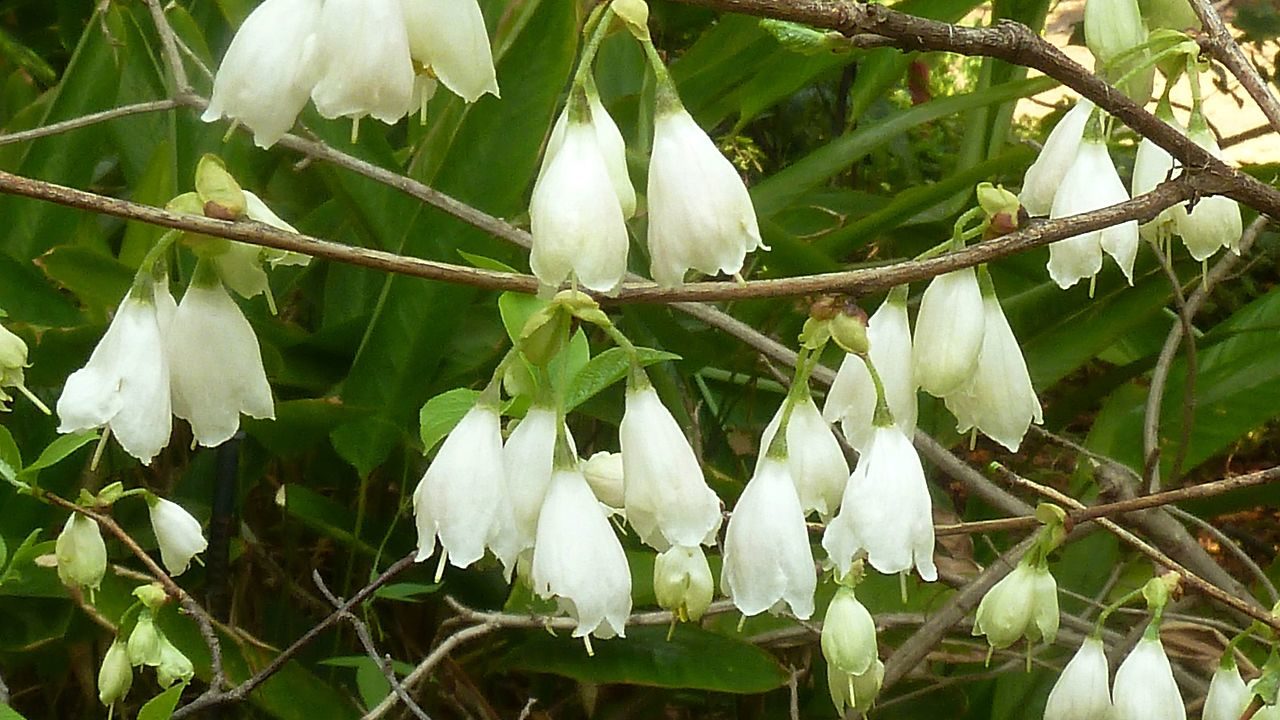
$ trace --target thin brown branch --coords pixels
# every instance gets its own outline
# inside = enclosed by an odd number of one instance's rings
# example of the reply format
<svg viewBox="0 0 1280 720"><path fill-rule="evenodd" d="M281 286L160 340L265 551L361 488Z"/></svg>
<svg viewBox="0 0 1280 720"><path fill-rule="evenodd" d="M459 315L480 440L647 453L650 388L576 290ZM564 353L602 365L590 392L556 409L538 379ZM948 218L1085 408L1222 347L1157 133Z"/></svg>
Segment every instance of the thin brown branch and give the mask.
<svg viewBox="0 0 1280 720"><path fill-rule="evenodd" d="M242 683L226 691L211 688L188 704L177 709L171 717L175 720L196 715L210 708L238 703L244 700L258 687L281 669L305 647L331 626L343 619L342 612L347 611L371 598L377 590L413 564L417 552L413 552L394 563L321 622L312 627L292 644L278 654L264 667Z"/></svg>
<svg viewBox="0 0 1280 720"><path fill-rule="evenodd" d="M1259 621L1273 629L1280 630L1280 619L1265 609L1227 592L1196 574L1161 551L1110 519L1099 517L1094 520L1102 527L1159 565L1179 574L1184 584L1217 603ZM1036 483L1000 467L1000 471L1011 483L1031 490L1074 511L1084 511L1090 508L1077 500L1053 488ZM1280 474L1280 467L1261 472Z"/></svg>
<svg viewBox="0 0 1280 720"><path fill-rule="evenodd" d="M1160 507L1190 500L1217 496L1242 489L1271 483L1280 480L1280 466L1221 480L1099 505L1087 506L1067 510L1068 522L1073 525L1141 510ZM1032 514L1017 517L937 526L934 533L940 536L1032 529L1040 523Z"/></svg>
<svg viewBox="0 0 1280 720"><path fill-rule="evenodd" d="M1191 6L1200 20L1207 35L1210 53L1234 75L1267 118L1273 130L1280 133L1280 103L1272 93L1267 83L1245 55L1219 14L1208 0L1191 0Z"/></svg>
<svg viewBox="0 0 1280 720"><path fill-rule="evenodd" d="M349 610L343 608L343 602L331 592L324 582L318 570L313 570L313 580L316 586L343 619L352 625L367 655L383 673L394 693L410 712L420 720L430 720L430 718L409 695L397 677L389 657L382 654L378 651L366 624Z"/></svg>
<svg viewBox="0 0 1280 720"><path fill-rule="evenodd" d="M413 688L429 676L433 669L460 645L492 633L503 627L495 623L485 623L465 628L451 635L443 641L405 677L404 687ZM393 694L387 696L382 702L363 716L361 720L377 720L395 708L399 699L397 695Z"/></svg>
<svg viewBox="0 0 1280 720"><path fill-rule="evenodd" d="M1182 424L1180 428L1183 440L1179 444L1179 450L1171 467L1171 481L1176 478L1179 474L1194 421L1195 399L1195 379L1197 372L1197 356L1195 344L1194 312L1189 306L1179 278L1170 258L1161 250L1159 242L1150 242L1149 246L1169 281L1175 302L1177 320L1175 324L1176 335L1186 341L1186 357L1187 371L1184 395ZM1148 393L1143 426L1143 454L1144 472L1148 480L1148 492L1157 492L1161 486L1161 450L1159 442L1160 416L1164 384L1172 357L1167 358L1162 354L1158 361L1167 361L1162 373L1153 373L1153 381ZM1160 381L1157 385L1156 376Z"/></svg>
<svg viewBox="0 0 1280 720"><path fill-rule="evenodd" d="M182 106L176 100L166 99L122 106L23 131L0 135L0 146L24 142L59 134L120 118L136 115L173 109Z"/></svg>
<svg viewBox="0 0 1280 720"><path fill-rule="evenodd" d="M174 97L178 98L191 92L191 85L178 48L177 36L166 17L160 0L144 0L160 36L165 61L174 82Z"/></svg>
<svg viewBox="0 0 1280 720"><path fill-rule="evenodd" d="M923 261L906 261L880 267L787 278L744 282L696 282L675 288L662 288L648 281L628 282L615 294L598 298L609 303L668 303L799 296L832 292L862 294L886 290L901 284L925 280L950 271L992 261L1086 232L1106 227L1128 220L1148 221L1165 208L1190 199L1195 193L1193 181L1175 180L1161 184L1151 192L1107 208L1062 219L1036 222L1017 232L952 253ZM456 265L347 245L282 230L256 222L233 222L172 212L158 208L0 171L0 193L12 194L130 220L294 252L403 275L494 290L537 293L539 283L532 276Z"/></svg>
<svg viewBox="0 0 1280 720"><path fill-rule="evenodd" d="M1280 593L1266 573L1241 546L1224 532L1209 522L1193 514L1175 506L1168 506L1164 508L1176 518L1193 525L1212 536L1215 541L1229 552L1250 571L1254 578L1267 592L1272 606L1280 601Z"/></svg>

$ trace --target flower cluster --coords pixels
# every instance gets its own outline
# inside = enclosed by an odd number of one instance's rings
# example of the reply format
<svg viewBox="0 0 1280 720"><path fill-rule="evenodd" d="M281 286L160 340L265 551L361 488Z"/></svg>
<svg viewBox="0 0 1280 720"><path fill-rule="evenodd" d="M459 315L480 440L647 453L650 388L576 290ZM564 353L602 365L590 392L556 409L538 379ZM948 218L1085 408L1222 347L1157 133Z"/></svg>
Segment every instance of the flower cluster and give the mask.
<svg viewBox="0 0 1280 720"><path fill-rule="evenodd" d="M180 304L171 295L163 257L175 235L171 234L153 249L88 362L68 378L57 404L61 433L104 427L128 453L147 464L169 443L173 415L188 421L198 444L210 447L224 443L238 431L241 413L256 418L274 418L274 405L255 332L227 289L228 284L248 296L266 291L266 278L260 264L298 264L300 256L209 238L190 238L199 260ZM177 208L217 206L220 213L268 223L292 230L251 193L241 191L215 158L205 157L197 172L197 191L175 199L170 205ZM215 189L208 189L211 177L218 179Z"/></svg>
<svg viewBox="0 0 1280 720"><path fill-rule="evenodd" d="M543 285L558 287L569 279L597 292L611 292L619 286L626 272L629 239L626 221L636 213L637 197L628 173L625 141L600 99L589 72L599 36L584 55L567 104L552 131L529 206L533 244L530 267ZM647 240L652 278L665 288L681 284L690 268L706 274L739 274L748 252L764 247L751 198L738 172L682 105L671 78L645 33L632 28L649 52L658 85L647 190L648 220ZM598 33L606 30L613 12L610 8L600 22Z"/></svg>
<svg viewBox="0 0 1280 720"><path fill-rule="evenodd" d="M131 687L134 667L151 667L155 669L158 683L167 688L179 682L189 682L194 675L194 667L190 659L175 646L156 623L156 616L167 601L166 592L159 586L154 584L136 588L133 593L139 602L124 615L127 620L135 610L132 629L123 642L118 635L105 655L98 676L99 700L108 707L124 699Z"/></svg>
<svg viewBox="0 0 1280 720"><path fill-rule="evenodd" d="M469 103L488 93L498 96L498 87L485 22L476 0L316 0L265 0L246 18L233 39L215 78L212 99L202 118L210 122L227 117L250 128L259 147L270 147L288 132L310 97L321 115L328 118L372 116L390 125L424 106L440 82Z"/></svg>
<svg viewBox="0 0 1280 720"><path fill-rule="evenodd" d="M1044 716L1045 720L1186 720L1186 710L1158 633L1158 622L1153 622L1145 635L1130 652L1117 670L1113 684L1108 688L1108 664L1103 643L1095 637L1088 638L1065 668L1050 694Z"/></svg>

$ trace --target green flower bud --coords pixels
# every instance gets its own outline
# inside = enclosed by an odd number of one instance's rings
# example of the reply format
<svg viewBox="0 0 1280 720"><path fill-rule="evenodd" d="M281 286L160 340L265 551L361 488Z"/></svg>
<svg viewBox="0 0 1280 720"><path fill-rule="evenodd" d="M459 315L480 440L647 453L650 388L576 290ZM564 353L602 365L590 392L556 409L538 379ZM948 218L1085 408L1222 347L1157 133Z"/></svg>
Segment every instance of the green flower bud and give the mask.
<svg viewBox="0 0 1280 720"><path fill-rule="evenodd" d="M166 603L168 599L168 595L163 586L158 583L151 583L151 584L139 586L131 593L151 611L155 612Z"/></svg>
<svg viewBox="0 0 1280 720"><path fill-rule="evenodd" d="M167 688L178 682L188 682L194 675L194 668L192 662L171 643L166 638L162 638L159 664L157 666L157 678L160 685Z"/></svg>
<svg viewBox="0 0 1280 720"><path fill-rule="evenodd" d="M98 676L98 684L99 698L103 705L108 707L121 700L126 696L131 686L133 677L132 670L124 643L117 638L111 645L104 657Z"/></svg>
<svg viewBox="0 0 1280 720"><path fill-rule="evenodd" d="M128 659L133 666L158 666L162 661L162 648L167 641L159 630L155 626L153 613L149 610L143 610L139 615L137 622L127 641Z"/></svg>
<svg viewBox="0 0 1280 720"><path fill-rule="evenodd" d="M243 191L237 181L227 170L222 160L211 154L205 154L197 164L195 182L197 194L201 203L201 211L204 216L226 220L238 220L246 215L248 202Z"/></svg>
<svg viewBox="0 0 1280 720"><path fill-rule="evenodd" d="M1059 613L1056 582L1046 566L1042 564L1033 564L1024 560L1009 574L988 591L981 601L977 610L973 630L974 635L985 635L992 648L1001 649L1011 645L1024 636L1032 643L1042 639L1047 643L1052 643L1056 636L1059 623Z"/></svg>
<svg viewBox="0 0 1280 720"><path fill-rule="evenodd" d="M105 544L98 525L94 520L79 513L72 513L55 543L55 554L59 579L67 586L89 588L90 592L96 591L106 571L107 559Z"/></svg>
<svg viewBox="0 0 1280 720"><path fill-rule="evenodd" d="M1016 194L988 182L978 183L976 190L978 203L989 219L1003 213L1017 219L1021 205Z"/></svg>
<svg viewBox="0 0 1280 720"><path fill-rule="evenodd" d="M654 568L654 589L659 606L674 611L683 620L698 621L710 605L714 590L714 583L709 566L701 547L691 547L674 546L657 556Z"/></svg>
<svg viewBox="0 0 1280 720"><path fill-rule="evenodd" d="M856 598L852 589L841 586L828 607L821 634L821 646L827 662L844 673L861 676L870 669L878 657L875 624L869 612Z"/></svg>
<svg viewBox="0 0 1280 720"><path fill-rule="evenodd" d="M649 8L645 0L614 0L612 7L617 16L621 18L635 37L642 40L649 37L648 23L649 17Z"/></svg>
<svg viewBox="0 0 1280 720"><path fill-rule="evenodd" d="M1147 32L1136 0L1087 0L1084 15L1084 27L1086 44L1101 66L1113 64L1120 56L1146 42Z"/></svg>

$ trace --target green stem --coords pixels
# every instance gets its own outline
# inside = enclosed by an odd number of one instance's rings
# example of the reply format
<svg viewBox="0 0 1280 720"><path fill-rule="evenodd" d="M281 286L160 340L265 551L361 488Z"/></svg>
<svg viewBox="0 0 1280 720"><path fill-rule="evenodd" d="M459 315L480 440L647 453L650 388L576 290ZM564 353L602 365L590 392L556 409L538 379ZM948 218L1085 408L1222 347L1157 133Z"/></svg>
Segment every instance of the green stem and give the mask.
<svg viewBox="0 0 1280 720"><path fill-rule="evenodd" d="M507 352L497 366L489 382L481 393L478 399L478 404L487 404L498 408L501 403L501 387L506 371L519 357L518 348L512 347Z"/></svg>
<svg viewBox="0 0 1280 720"><path fill-rule="evenodd" d="M610 3L603 11L592 29L589 25L583 29L591 33L583 48L573 80L573 85L577 88L584 88L596 55L614 17L614 11Z"/></svg>
<svg viewBox="0 0 1280 720"><path fill-rule="evenodd" d="M873 417L873 427L892 427L895 422L887 401L887 397L883 382L868 352L859 355L867 369L876 391L876 405Z"/></svg>
<svg viewBox="0 0 1280 720"><path fill-rule="evenodd" d="M987 223L984 210L980 207L974 207L962 214L954 224L952 238L949 244L951 249L960 250L964 248L966 240L983 232ZM976 218L981 218L982 222L975 228L965 228Z"/></svg>
<svg viewBox="0 0 1280 720"><path fill-rule="evenodd" d="M164 263L168 251L181 235L181 231L169 230L163 234L157 242L148 251L141 262L135 276L131 290L131 294L148 300L152 299L150 293L158 276L167 275L167 271L160 273L156 272L157 267Z"/></svg>
<svg viewBox="0 0 1280 720"><path fill-rule="evenodd" d="M1109 616L1117 610L1143 594L1143 587L1139 588L1126 594L1114 603L1104 608L1096 621L1093 635L1096 639L1101 636L1101 632Z"/></svg>
<svg viewBox="0 0 1280 720"><path fill-rule="evenodd" d="M815 350L802 346L797 354L796 367L791 386L784 401L782 412L778 427L766 452L767 457L779 459L785 458L787 454L786 432L796 404L809 397L808 379L824 345L825 341Z"/></svg>

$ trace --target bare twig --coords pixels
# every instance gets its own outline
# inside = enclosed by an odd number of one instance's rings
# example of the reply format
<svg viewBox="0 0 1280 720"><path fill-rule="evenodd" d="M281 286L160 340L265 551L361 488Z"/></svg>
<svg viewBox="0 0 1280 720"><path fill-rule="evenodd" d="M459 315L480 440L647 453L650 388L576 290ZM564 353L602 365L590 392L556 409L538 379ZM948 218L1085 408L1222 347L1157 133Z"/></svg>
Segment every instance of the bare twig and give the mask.
<svg viewBox="0 0 1280 720"><path fill-rule="evenodd" d="M1210 52L1218 60L1236 77L1267 118L1273 130L1280 133L1280 104L1270 90L1269 86L1243 52L1231 34L1221 17L1208 0L1191 0L1192 8L1200 19L1208 38Z"/></svg>
<svg viewBox="0 0 1280 720"><path fill-rule="evenodd" d="M501 625L495 623L487 622L465 628L451 635L443 641L405 677L404 686L410 688L414 687L431 674L432 670L458 646L501 629ZM395 707L399 698L393 694L384 699L381 703L363 716L362 720L377 720L385 715Z"/></svg>
<svg viewBox="0 0 1280 720"><path fill-rule="evenodd" d="M322 594L333 606L342 618L351 624L367 654L384 674L393 692L415 716L421 720L430 720L429 716L414 702L398 679L389 657L379 652L369 632L367 625L351 612L343 606L343 602L328 589L317 569L313 571L313 581Z"/></svg>
<svg viewBox="0 0 1280 720"><path fill-rule="evenodd" d="M177 36L164 13L160 0L144 0L159 32L166 64L173 77L174 85L174 97L179 98L190 93L192 88L178 48Z"/></svg>
<svg viewBox="0 0 1280 720"><path fill-rule="evenodd" d="M1211 523L1193 514L1175 506L1167 506L1165 509L1176 517L1184 521L1195 525L1202 530L1210 534L1214 539L1248 569L1258 583L1267 591L1272 607L1280 601L1280 595L1268 575L1239 544Z"/></svg>
<svg viewBox="0 0 1280 720"><path fill-rule="evenodd" d="M1176 328L1180 329L1179 336L1185 338L1187 371L1184 394L1182 423L1180 429L1182 439L1170 470L1171 480L1176 479L1179 474L1194 421L1195 401L1195 380L1197 373L1197 358L1192 311L1183 292L1181 281L1172 265L1172 260L1159 248L1159 242L1150 242L1149 246L1169 281L1177 312ZM1162 484L1160 471L1161 451L1159 440L1160 412L1163 387L1162 381L1158 388L1154 383L1149 390L1143 427L1144 459L1144 470L1147 477L1149 493L1158 491Z"/></svg>
<svg viewBox="0 0 1280 720"><path fill-rule="evenodd" d="M1149 387L1143 427L1144 462L1147 466L1150 491L1158 490L1160 485L1159 430L1163 398L1168 377L1183 337L1187 337L1189 344L1193 343L1191 321L1207 298L1210 290L1236 268L1242 257L1251 247L1268 223L1266 217L1260 216L1244 231L1239 245L1240 255L1228 252L1223 255L1205 275L1203 282L1179 307L1179 320L1170 331L1154 366ZM1189 407L1191 387L1184 399L1184 411ZM1180 446L1179 457L1185 452L1185 442ZM1188 374L1194 373L1194 369L1189 363ZM1189 352L1189 361L1195 356ZM1167 261L1161 261L1167 268Z"/></svg>
<svg viewBox="0 0 1280 720"><path fill-rule="evenodd" d="M415 551L394 563L380 575L361 589L349 600L342 604L339 609L311 628L292 644L278 654L263 668L242 683L226 691L216 691L212 688L188 704L177 709L172 717L176 720L195 715L209 708L242 702L254 690L277 672L303 648L331 626L342 619L341 611L348 611L369 599L380 588L400 573L414 564Z"/></svg>
<svg viewBox="0 0 1280 720"><path fill-rule="evenodd" d="M74 118L33 129L6 134L0 134L0 146L24 142L59 134L128 116L168 110L180 107L180 103L170 99L165 99L122 106Z"/></svg>

